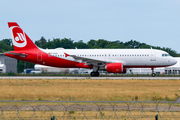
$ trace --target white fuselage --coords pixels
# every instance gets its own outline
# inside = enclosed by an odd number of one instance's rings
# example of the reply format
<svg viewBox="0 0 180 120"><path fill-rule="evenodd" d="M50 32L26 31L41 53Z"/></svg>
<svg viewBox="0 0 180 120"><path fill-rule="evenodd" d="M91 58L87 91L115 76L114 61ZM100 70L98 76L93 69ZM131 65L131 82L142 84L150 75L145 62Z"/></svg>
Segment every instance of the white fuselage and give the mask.
<svg viewBox="0 0 180 120"><path fill-rule="evenodd" d="M53 56L72 61L82 62L80 60L76 60L70 56L66 57L64 53L70 54L71 55L75 55L80 57L89 58L93 59L106 61L108 63L123 63L123 66L128 67L160 67L174 65L177 61L166 52L162 51L163 50L147 49L68 49L59 48L55 49L40 49L43 51Z"/></svg>

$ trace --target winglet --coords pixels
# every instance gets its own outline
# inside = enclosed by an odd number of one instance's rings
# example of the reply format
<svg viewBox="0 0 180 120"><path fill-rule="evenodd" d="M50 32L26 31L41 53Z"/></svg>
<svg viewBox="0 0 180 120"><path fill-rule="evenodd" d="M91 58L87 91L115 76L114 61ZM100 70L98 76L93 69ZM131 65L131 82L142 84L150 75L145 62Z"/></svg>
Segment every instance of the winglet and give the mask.
<svg viewBox="0 0 180 120"><path fill-rule="evenodd" d="M65 54L64 52L65 56L66 57L70 55L66 53Z"/></svg>

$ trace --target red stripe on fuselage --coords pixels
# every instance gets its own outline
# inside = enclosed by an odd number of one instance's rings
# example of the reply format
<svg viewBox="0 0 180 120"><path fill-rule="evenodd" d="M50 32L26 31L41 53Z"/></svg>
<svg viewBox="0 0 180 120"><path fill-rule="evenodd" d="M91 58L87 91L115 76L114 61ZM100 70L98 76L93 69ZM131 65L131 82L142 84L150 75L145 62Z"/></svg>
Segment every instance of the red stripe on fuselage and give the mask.
<svg viewBox="0 0 180 120"><path fill-rule="evenodd" d="M70 68L92 68L92 66L85 65L85 63L82 63L82 64L78 62L74 61L72 61L60 58L53 56L50 55L40 50L38 52L37 49L32 49L32 50L24 52L25 51L9 51L11 52L23 54L24 53L28 55L24 57L22 57L18 55L14 55L7 53L5 53L5 55L16 59L25 61L33 63L38 64L49 66L57 67ZM39 53L39 57L38 55Z"/></svg>

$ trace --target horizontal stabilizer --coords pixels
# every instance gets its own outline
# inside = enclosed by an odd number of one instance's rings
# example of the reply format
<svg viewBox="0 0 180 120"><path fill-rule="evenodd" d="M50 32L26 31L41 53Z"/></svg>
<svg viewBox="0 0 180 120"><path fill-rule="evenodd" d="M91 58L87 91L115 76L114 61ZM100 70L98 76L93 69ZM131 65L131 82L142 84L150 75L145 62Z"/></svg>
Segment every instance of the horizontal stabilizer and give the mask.
<svg viewBox="0 0 180 120"><path fill-rule="evenodd" d="M7 52L5 53L10 54L23 57L27 56L27 54L23 53L19 53L11 52Z"/></svg>

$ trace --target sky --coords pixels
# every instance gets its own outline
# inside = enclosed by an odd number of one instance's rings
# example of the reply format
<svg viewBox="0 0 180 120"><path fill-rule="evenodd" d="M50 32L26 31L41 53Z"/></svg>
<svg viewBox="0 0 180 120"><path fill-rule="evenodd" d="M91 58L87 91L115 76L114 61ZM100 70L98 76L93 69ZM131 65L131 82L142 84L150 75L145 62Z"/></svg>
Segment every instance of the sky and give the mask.
<svg viewBox="0 0 180 120"><path fill-rule="evenodd" d="M118 40L124 42L130 41L131 39L154 46L167 47L172 49L180 53L180 0L50 0L0 0L0 40L8 38L11 38L7 23L8 22L17 22L20 26L27 34L33 41L39 40L42 36L46 38L51 40L54 38L70 38L76 42L80 40L87 42L92 39L98 40L99 39L104 39L110 41L114 41Z"/></svg>

